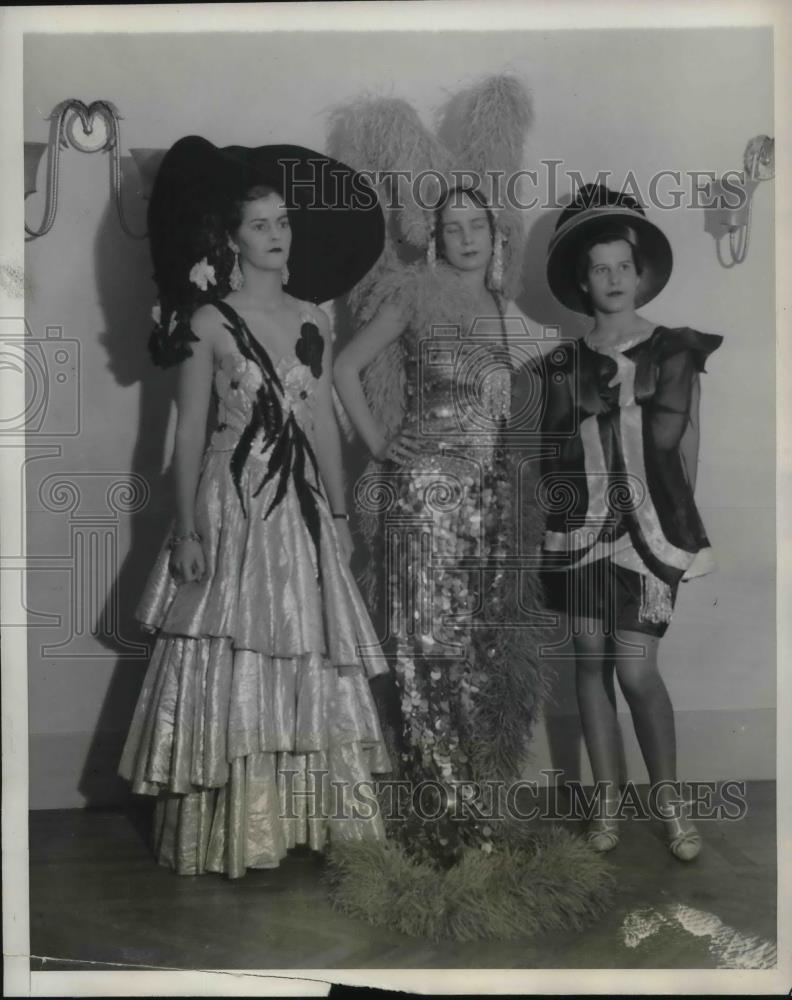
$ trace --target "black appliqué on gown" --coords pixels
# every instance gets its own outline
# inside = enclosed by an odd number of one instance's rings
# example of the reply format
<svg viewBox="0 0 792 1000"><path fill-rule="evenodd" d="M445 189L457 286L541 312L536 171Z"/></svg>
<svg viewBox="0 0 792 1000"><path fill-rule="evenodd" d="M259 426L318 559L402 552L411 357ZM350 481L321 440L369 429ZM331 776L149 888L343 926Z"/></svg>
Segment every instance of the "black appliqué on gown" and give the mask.
<svg viewBox="0 0 792 1000"><path fill-rule="evenodd" d="M322 359L324 347L324 343L317 326L311 322L303 322L301 329L301 334L294 350L299 361L309 367L315 379L319 379L322 373Z"/></svg>
<svg viewBox="0 0 792 1000"><path fill-rule="evenodd" d="M290 475L294 482L302 514L316 549L318 574L321 580L320 540L321 525L317 498L322 498L317 461L307 436L296 420L293 411L284 416L282 401L284 388L268 353L252 334L244 319L227 303L218 300L215 305L227 321L225 327L233 336L241 354L258 365L264 378L257 392L249 424L243 432L233 452L230 464L232 477L241 505L245 509L242 486L242 473L256 437L263 433L261 453L273 446L265 476L252 495L257 496L268 482L279 476L276 492L264 518L274 510L285 496ZM313 322L304 322L295 349L296 359L310 368L313 377L318 379L322 373L323 338ZM313 471L313 483L306 476L308 463Z"/></svg>

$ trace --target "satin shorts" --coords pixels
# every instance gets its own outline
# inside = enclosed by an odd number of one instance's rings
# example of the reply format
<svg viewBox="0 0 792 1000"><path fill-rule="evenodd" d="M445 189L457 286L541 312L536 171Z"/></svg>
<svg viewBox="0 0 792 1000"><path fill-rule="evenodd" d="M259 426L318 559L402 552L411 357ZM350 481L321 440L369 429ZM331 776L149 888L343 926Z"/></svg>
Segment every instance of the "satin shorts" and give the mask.
<svg viewBox="0 0 792 1000"><path fill-rule="evenodd" d="M544 570L541 575L546 607L569 617L592 619L602 624L605 635L630 631L661 637L667 630L669 622L647 620L647 604L644 577L639 573L613 563L608 557L579 567L565 570ZM671 607L675 604L678 584L671 588Z"/></svg>

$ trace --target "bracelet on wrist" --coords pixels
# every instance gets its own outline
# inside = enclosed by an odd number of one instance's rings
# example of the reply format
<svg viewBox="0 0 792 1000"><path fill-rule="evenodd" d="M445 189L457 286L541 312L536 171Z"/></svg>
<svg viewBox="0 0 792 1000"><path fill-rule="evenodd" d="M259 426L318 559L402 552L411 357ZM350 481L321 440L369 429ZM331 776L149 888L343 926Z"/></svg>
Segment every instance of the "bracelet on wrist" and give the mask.
<svg viewBox="0 0 792 1000"><path fill-rule="evenodd" d="M172 549L183 542L188 540L192 540L200 543L202 540L200 535L193 530L182 535L172 535L169 541L169 547Z"/></svg>
<svg viewBox="0 0 792 1000"><path fill-rule="evenodd" d="M348 513L344 512L332 512L332 518L337 519L344 520L348 522L350 518Z"/></svg>

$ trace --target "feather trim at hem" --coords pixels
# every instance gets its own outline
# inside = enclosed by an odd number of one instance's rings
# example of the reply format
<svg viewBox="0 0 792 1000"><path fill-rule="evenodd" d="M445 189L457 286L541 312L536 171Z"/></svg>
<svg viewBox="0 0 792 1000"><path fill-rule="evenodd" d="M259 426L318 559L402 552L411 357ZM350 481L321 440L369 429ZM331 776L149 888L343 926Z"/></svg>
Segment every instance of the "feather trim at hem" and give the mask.
<svg viewBox="0 0 792 1000"><path fill-rule="evenodd" d="M542 833L526 833L514 829L490 854L470 848L459 862L446 870L416 859L396 843L344 844L330 850L327 879L333 905L343 914L417 938L439 941L512 940L585 927L611 906L615 885L612 871L606 861L588 847L584 841L556 827Z"/></svg>

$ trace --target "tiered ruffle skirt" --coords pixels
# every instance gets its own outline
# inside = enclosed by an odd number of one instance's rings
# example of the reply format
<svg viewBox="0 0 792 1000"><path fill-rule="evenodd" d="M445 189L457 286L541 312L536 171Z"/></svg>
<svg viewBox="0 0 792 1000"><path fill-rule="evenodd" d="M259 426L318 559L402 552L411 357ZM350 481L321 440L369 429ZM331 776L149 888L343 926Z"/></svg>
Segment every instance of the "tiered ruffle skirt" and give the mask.
<svg viewBox="0 0 792 1000"><path fill-rule="evenodd" d="M186 875L216 870L237 878L248 868L276 867L290 848L303 844L319 851L333 839L384 839L383 822L372 806L372 775L391 770L367 678L386 670L367 611L338 547L331 515L321 507L321 585L316 578L317 556L291 483L282 502L265 518L276 483L271 483L254 499L247 471L242 482L251 507L245 517L228 472L228 452L207 452L196 504L196 525L202 537L207 566L203 581L176 586L168 569L169 551L163 546L136 614L157 637L119 768L137 794L156 795L155 846L159 861Z"/></svg>

